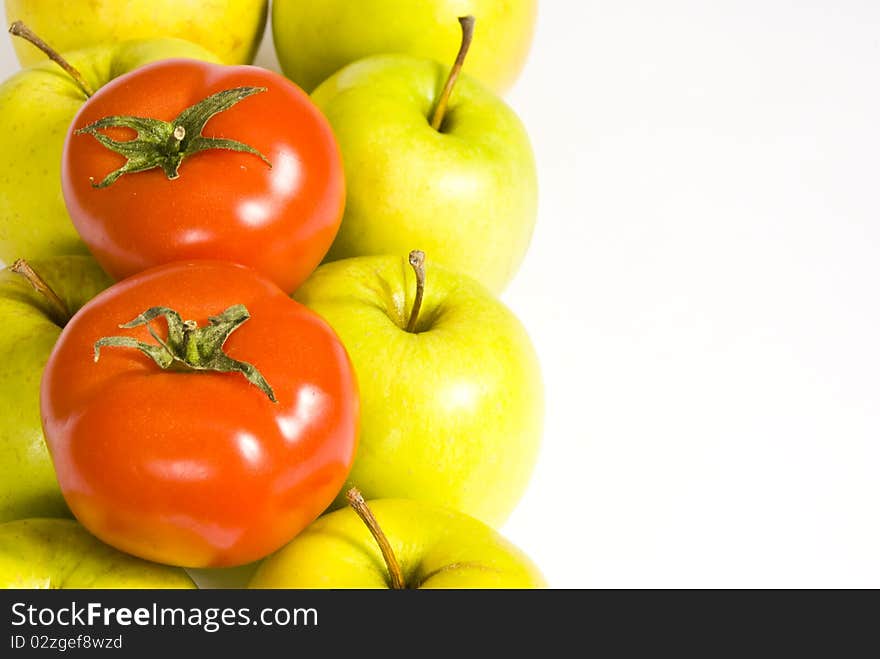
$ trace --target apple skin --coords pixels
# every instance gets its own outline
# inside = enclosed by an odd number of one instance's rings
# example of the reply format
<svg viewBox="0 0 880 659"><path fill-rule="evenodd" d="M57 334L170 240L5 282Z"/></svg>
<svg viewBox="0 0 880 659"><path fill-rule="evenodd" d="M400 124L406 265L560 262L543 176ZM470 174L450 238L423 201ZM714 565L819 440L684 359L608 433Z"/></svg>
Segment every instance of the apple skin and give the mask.
<svg viewBox="0 0 880 659"><path fill-rule="evenodd" d="M7 24L20 19L57 50L66 51L135 39L180 38L201 45L228 64L243 64L252 62L264 32L268 10L268 0L93 0L5 0ZM45 61L45 56L26 42L16 39L14 45L17 57L24 67Z"/></svg>
<svg viewBox="0 0 880 659"><path fill-rule="evenodd" d="M461 35L457 17L472 14L476 19L475 39L469 54L467 66L470 73L500 94L508 89L517 78L526 60L532 39L537 11L537 0L325 0L273 0L273 36L279 60L286 75L306 90L311 90L333 73L353 61L376 54L401 53L451 64L460 45Z"/></svg>
<svg viewBox="0 0 880 659"><path fill-rule="evenodd" d="M53 517L70 515L56 480L55 472L43 435L40 413L40 381L45 364L62 330L52 318L46 301L23 277L4 268L0 273L0 315L4 320L0 341L0 395L4 402L4 412L0 417L0 498L0 522L31 517ZM73 313L112 282L90 256L68 256L29 262L67 304Z"/></svg>
<svg viewBox="0 0 880 659"><path fill-rule="evenodd" d="M406 499L383 499L369 502L369 506L386 536L399 563L407 589L472 588L515 589L542 588L546 586L540 571L524 554L491 528L471 517L440 507ZM264 560L249 584L251 588L390 588L390 578L379 547L363 522L352 509L345 509L322 516L279 551Z"/></svg>
<svg viewBox="0 0 880 659"><path fill-rule="evenodd" d="M523 326L507 308L473 279L433 265L428 253L425 293L416 333L405 332L416 281L406 258L391 256L354 258L321 265L293 297L322 316L339 335L351 358L358 379L361 396L361 430L354 465L347 482L358 488L366 499L409 498L451 507L497 527L506 519L524 492L538 454L543 418L543 390L538 360ZM343 492L333 506L347 505Z"/></svg>
<svg viewBox="0 0 880 659"><path fill-rule="evenodd" d="M39 589L155 588L160 589L194 589L195 585L183 569L148 562L121 552L101 542L73 520L36 518L21 520L0 524L0 588Z"/></svg>
<svg viewBox="0 0 880 659"><path fill-rule="evenodd" d="M0 116L5 124L0 134L0 261L10 263L20 257L34 259L72 254L88 254L71 221L65 206L61 186L61 159L68 126L87 99L75 82L54 63L46 62L15 74L0 85ZM201 47L176 38L134 41L65 53L65 57L96 90L116 77L150 62L173 57L184 57L216 62L216 57Z"/></svg>
<svg viewBox="0 0 880 659"><path fill-rule="evenodd" d="M529 245L537 213L537 182L534 158L528 137L518 117L505 103L468 76L460 76L453 91L441 132L430 127L429 118L447 76L447 68L437 63L401 55L373 57L354 63L330 77L311 96L328 118L342 150L347 187L346 209L340 230L326 258L326 262L354 256L406 253L415 246L425 251L435 261L477 279L498 294L515 274Z"/></svg>

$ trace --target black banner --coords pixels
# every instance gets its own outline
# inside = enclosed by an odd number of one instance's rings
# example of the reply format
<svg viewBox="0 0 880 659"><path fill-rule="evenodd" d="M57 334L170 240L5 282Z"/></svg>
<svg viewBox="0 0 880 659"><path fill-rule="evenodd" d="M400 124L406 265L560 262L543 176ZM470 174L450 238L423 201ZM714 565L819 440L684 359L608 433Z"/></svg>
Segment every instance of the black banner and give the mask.
<svg viewBox="0 0 880 659"><path fill-rule="evenodd" d="M146 652L222 651L222 657L234 652L256 652L258 657L289 649L291 656L304 650L362 650L370 656L412 656L416 648L464 650L476 643L499 650L533 648L535 642L547 643L548 656L568 655L564 647L581 655L589 648L605 648L603 655L630 656L636 651L668 649L710 652L721 650L789 652L800 645L818 651L826 641L835 656L860 656L861 652L847 653L847 645L855 650L873 627L876 607L860 600L874 600L873 593L832 593L673 591L269 591L223 590L182 591L22 590L5 592L0 596L5 637L0 640L0 657L14 657L25 653L110 652L119 656L142 655Z"/></svg>

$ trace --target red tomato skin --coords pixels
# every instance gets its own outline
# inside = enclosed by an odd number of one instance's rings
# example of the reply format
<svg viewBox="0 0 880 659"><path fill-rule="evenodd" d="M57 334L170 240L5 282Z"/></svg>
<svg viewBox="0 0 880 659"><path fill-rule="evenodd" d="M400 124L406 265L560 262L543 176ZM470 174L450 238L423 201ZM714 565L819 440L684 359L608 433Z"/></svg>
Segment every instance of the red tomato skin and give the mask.
<svg viewBox="0 0 880 659"><path fill-rule="evenodd" d="M228 66L183 59L170 59L144 66L118 78L96 92L82 107L68 130L62 158L62 191L73 223L94 256L109 274L119 280L158 264L195 259L225 260L250 266L269 277L286 292L292 292L320 263L335 237L344 213L345 190L341 154L329 123L301 89L277 73L253 66ZM236 140L252 146L269 159L271 168L254 154L222 150L202 151L183 160L178 178L170 181L161 169L127 174L101 190L91 185L126 163L124 157L102 146L93 136L74 131L109 115L132 115L170 121L186 108L219 91L244 86L267 87L268 91L251 96L207 121L202 135ZM134 130L116 128L104 131L117 140L134 138Z"/></svg>
<svg viewBox="0 0 880 659"><path fill-rule="evenodd" d="M106 543L145 559L187 567L219 567L241 565L261 558L282 546L324 511L344 485L356 451L358 416L357 384L346 351L327 323L248 268L221 262L197 262L163 265L120 282L89 302L66 326L47 363L41 386L41 407L44 431L62 491L75 517ZM127 334L155 344L144 327L128 330L117 328L151 306L168 306L204 326L209 317L238 302L246 305L251 315L225 342L229 356L255 365L273 388L279 402L275 403L238 373L191 373L164 371L135 349L103 347L98 363L93 360L93 343L102 336ZM167 335L164 318L153 322L160 337Z"/></svg>

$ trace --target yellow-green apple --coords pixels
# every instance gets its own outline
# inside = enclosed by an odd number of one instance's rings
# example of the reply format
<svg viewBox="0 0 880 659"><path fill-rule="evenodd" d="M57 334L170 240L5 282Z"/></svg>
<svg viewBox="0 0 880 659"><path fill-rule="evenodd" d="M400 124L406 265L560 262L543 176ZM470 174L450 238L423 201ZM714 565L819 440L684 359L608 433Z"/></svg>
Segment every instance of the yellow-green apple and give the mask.
<svg viewBox="0 0 880 659"><path fill-rule="evenodd" d="M438 63L403 55L374 56L349 65L319 86L312 98L329 119L342 150L347 188L346 206L342 226L325 260L377 254L404 253L414 245L422 247L435 261L476 278L494 292L500 292L516 272L530 241L536 217L537 191L535 164L528 136L516 115L504 102L474 80L463 75L456 81L461 55L446 86L447 69Z"/></svg>
<svg viewBox="0 0 880 659"><path fill-rule="evenodd" d="M31 517L55 517L69 514L57 482L42 430L40 412L40 382L43 369L69 315L111 283L92 257L79 255L34 261L31 266L19 261L0 272L0 315L4 320L0 338L0 395L4 401L3 412L0 416L0 487L0 522ZM27 278L41 291L36 291Z"/></svg>
<svg viewBox="0 0 880 659"><path fill-rule="evenodd" d="M105 46L133 39L181 38L203 46L227 64L251 63L264 33L269 0L63 0L5 0L7 22L22 20L60 51L67 51L93 46ZM23 42L15 42L15 51L22 65L29 66L42 61L46 58Z"/></svg>
<svg viewBox="0 0 880 659"><path fill-rule="evenodd" d="M196 587L185 571L179 568L152 563L121 552L101 542L73 520L62 519L36 518L0 523L0 588L46 589L147 588L172 589L191 589Z"/></svg>
<svg viewBox="0 0 880 659"><path fill-rule="evenodd" d="M0 86L0 115L3 119L3 129L0 133L0 261L8 263L23 255L32 259L88 252L75 230L67 212L61 190L61 157L68 126L88 96L78 82L52 62L46 62L15 74ZM216 61L216 57L202 47L178 39L158 39L109 44L65 54L65 58L81 75L86 89L95 90L121 75L152 61L177 57ZM23 42L25 47L38 51L33 45Z"/></svg>
<svg viewBox="0 0 880 659"><path fill-rule="evenodd" d="M472 74L497 92L502 92L512 85L524 65L531 43L537 10L537 0L274 0L272 25L274 40L279 60L285 73L303 88L310 90L334 72L357 59L377 54L401 53L445 62L454 55L459 40L454 20L455 16L471 14L479 21L479 42L475 45L471 63Z"/></svg>
<svg viewBox="0 0 880 659"><path fill-rule="evenodd" d="M490 527L471 517L445 508L406 499L373 500L367 504L356 490L349 493L353 508L325 514L284 547L263 561L249 584L250 588L426 588L541 588L546 584L537 567L520 551Z"/></svg>
<svg viewBox="0 0 880 659"><path fill-rule="evenodd" d="M498 526L514 508L525 489L537 455L542 427L543 393L538 361L528 336L516 317L475 280L436 266L423 271L422 253L415 251L410 255L412 270L405 257L387 256L353 258L322 265L293 296L323 317L339 335L353 362L361 395L361 431L354 465L347 482L360 488L367 498L412 498L446 506ZM424 274L423 297L418 296L418 281ZM344 497L339 496L335 505L344 505Z"/></svg>

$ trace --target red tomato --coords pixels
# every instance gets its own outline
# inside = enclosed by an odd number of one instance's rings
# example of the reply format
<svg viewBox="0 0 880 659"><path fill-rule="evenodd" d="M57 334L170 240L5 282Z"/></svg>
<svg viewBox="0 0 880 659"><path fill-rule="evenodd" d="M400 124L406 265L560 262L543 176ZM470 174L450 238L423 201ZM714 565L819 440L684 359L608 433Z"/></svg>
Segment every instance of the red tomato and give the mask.
<svg viewBox="0 0 880 659"><path fill-rule="evenodd" d="M86 304L67 324L50 357L42 379L41 402L44 431L63 494L75 516L96 536L122 550L150 560L188 567L231 566L257 560L280 547L316 518L332 501L343 486L355 454L358 407L356 383L345 349L328 325L265 278L244 267L221 262L193 262L159 266L118 283ZM126 336L157 346L146 325L127 330L119 327L153 306L170 307L202 327L229 306L243 304L251 316L231 333L223 348L230 358L252 364L273 390L277 403L239 372L226 372L165 370L135 347L103 346L98 361L93 360L95 342L106 336ZM160 340L172 341L164 316L149 323Z"/></svg>
<svg viewBox="0 0 880 659"><path fill-rule="evenodd" d="M102 267L118 280L157 264L190 259L226 260L248 265L268 276L286 292L292 292L322 260L336 235L343 213L345 193L340 151L327 120L302 90L278 74L253 66L228 66L176 58L145 66L106 84L84 104L68 131L62 162L62 187L68 210L79 233ZM242 99L208 119L201 136L236 141L260 153L213 148L185 156L173 181L162 168L126 173L105 187L95 187L109 174L126 164L127 158L98 141L102 135L123 142L137 137L136 131L125 127L102 128L89 133L77 132L108 116L130 116L162 120L172 127L182 111L219 92L243 87L266 88ZM182 152L192 147L199 135L197 120L179 143ZM153 148L165 154L165 143Z"/></svg>

